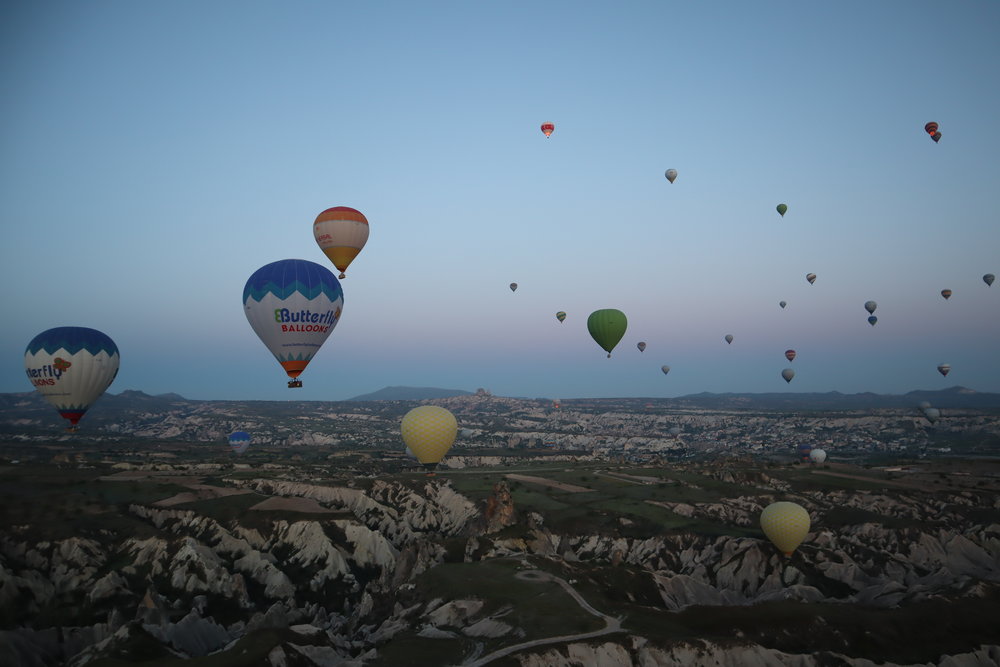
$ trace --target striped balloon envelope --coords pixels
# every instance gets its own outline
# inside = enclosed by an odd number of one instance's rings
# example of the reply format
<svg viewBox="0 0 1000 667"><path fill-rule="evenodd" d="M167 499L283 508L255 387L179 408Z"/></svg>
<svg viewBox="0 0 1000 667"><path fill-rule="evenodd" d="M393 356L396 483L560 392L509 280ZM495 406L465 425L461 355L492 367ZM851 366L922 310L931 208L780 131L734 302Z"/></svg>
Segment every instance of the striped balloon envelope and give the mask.
<svg viewBox="0 0 1000 667"><path fill-rule="evenodd" d="M236 431L229 435L228 441L230 448L237 454L242 454L246 452L250 444L251 440L250 435L244 431Z"/></svg>
<svg viewBox="0 0 1000 667"><path fill-rule="evenodd" d="M56 408L61 416L70 421L72 431L89 408L106 390L114 380L119 369L120 357L118 348L109 336L97 330L84 327L58 327L41 332L29 343L25 352L25 368L27 376L39 393Z"/></svg>
<svg viewBox="0 0 1000 667"><path fill-rule="evenodd" d="M360 212L347 206L339 206L324 210L318 215L313 224L313 231L316 242L328 258L340 272L339 278L343 279L347 268L364 247L369 237L369 224L367 218Z"/></svg>
<svg viewBox="0 0 1000 667"><path fill-rule="evenodd" d="M334 274L321 265L301 259L285 259L263 266L251 275L245 286L243 294L244 312L254 331L292 379L288 386L302 386L296 379L302 373L339 322L344 301L342 287Z"/></svg>
<svg viewBox="0 0 1000 667"><path fill-rule="evenodd" d="M542 124L540 128L543 133L547 138L550 137L553 132L555 127L554 123L546 122Z"/></svg>

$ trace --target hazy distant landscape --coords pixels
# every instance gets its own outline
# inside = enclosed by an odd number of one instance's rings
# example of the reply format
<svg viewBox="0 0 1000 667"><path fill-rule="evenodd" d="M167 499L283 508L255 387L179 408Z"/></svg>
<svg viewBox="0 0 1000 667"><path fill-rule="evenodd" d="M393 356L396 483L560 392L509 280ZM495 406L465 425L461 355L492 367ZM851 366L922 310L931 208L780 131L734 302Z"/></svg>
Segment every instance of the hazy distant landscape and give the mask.
<svg viewBox="0 0 1000 667"><path fill-rule="evenodd" d="M52 408L32 393L0 395L0 663L34 665L202 664L207 665L611 665L880 664L989 665L1000 659L995 613L1000 595L1000 400L962 388L897 396L818 394L705 394L668 399L523 399L494 396L484 390L428 399L437 389L383 389L384 399L334 402L202 401L131 391L101 397L73 435L63 431ZM398 421L422 400L447 407L459 420L460 438L431 478L403 450ZM813 521L807 540L786 560L758 528L760 510L774 500L792 500L807 508ZM236 428L252 433L252 447L242 456L230 451L225 438ZM801 461L797 446L823 447L830 457L821 465ZM917 407L922 401L940 408L941 418L931 424Z"/></svg>

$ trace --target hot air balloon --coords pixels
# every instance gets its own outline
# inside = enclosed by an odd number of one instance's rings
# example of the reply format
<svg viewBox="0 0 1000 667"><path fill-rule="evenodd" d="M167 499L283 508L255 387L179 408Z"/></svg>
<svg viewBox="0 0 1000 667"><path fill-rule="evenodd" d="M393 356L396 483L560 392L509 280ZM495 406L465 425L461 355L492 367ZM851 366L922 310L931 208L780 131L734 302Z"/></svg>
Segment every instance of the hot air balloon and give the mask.
<svg viewBox="0 0 1000 667"><path fill-rule="evenodd" d="M812 445L808 444L799 444L796 449L797 453L799 457L800 461L808 461L812 450Z"/></svg>
<svg viewBox="0 0 1000 667"><path fill-rule="evenodd" d="M566 318L567 314L563 311L559 311L556 313L556 317L559 322L563 322Z"/></svg>
<svg viewBox="0 0 1000 667"><path fill-rule="evenodd" d="M810 460L816 464L820 464L824 463L827 457L827 453L822 449L813 449L809 455Z"/></svg>
<svg viewBox="0 0 1000 667"><path fill-rule="evenodd" d="M928 133L935 143L939 141L942 135L938 130L938 122L929 122L925 124L924 130Z"/></svg>
<svg viewBox="0 0 1000 667"><path fill-rule="evenodd" d="M67 326L49 329L35 336L27 345L24 358L26 375L39 393L70 423L69 430L73 431L90 406L101 396L112 383L118 372L120 360L119 350L110 337L92 328Z"/></svg>
<svg viewBox="0 0 1000 667"><path fill-rule="evenodd" d="M789 384L795 375L795 371L791 368L787 368L781 371L781 377Z"/></svg>
<svg viewBox="0 0 1000 667"><path fill-rule="evenodd" d="M926 419L932 424L936 423L940 417L940 412L938 408L928 407L922 410L922 411Z"/></svg>
<svg viewBox="0 0 1000 667"><path fill-rule="evenodd" d="M254 331L283 367L290 378L288 387L301 387L299 376L339 322L344 300L343 291L337 278L327 269L310 261L298 259L285 259L263 266L251 275L244 288L243 297L245 315Z"/></svg>
<svg viewBox="0 0 1000 667"><path fill-rule="evenodd" d="M952 294L952 290L950 289L943 289L945 290L941 290L941 294L944 299L949 299Z"/></svg>
<svg viewBox="0 0 1000 667"><path fill-rule="evenodd" d="M816 280L816 274L812 273L808 273L806 277L807 281L811 284L814 284Z"/></svg>
<svg viewBox="0 0 1000 667"><path fill-rule="evenodd" d="M667 169L665 173L665 177L670 183L674 182L678 174L677 169Z"/></svg>
<svg viewBox="0 0 1000 667"><path fill-rule="evenodd" d="M878 319L876 316L872 315L867 318L868 323L872 326L873 326L877 323Z"/></svg>
<svg viewBox="0 0 1000 667"><path fill-rule="evenodd" d="M930 136L935 143L938 143L941 137L942 137L942 133L938 132L937 132Z"/></svg>
<svg viewBox="0 0 1000 667"><path fill-rule="evenodd" d="M637 342L637 347L641 353L642 352L646 349L646 343L644 342L640 342L638 344Z"/></svg>
<svg viewBox="0 0 1000 667"><path fill-rule="evenodd" d="M874 313L877 307L877 302L870 300L865 302L864 307L866 311L870 314Z"/></svg>
<svg viewBox="0 0 1000 667"><path fill-rule="evenodd" d="M610 359L611 352L625 334L627 327L627 318L622 311L615 309L602 309L592 312L588 318L587 326L591 336L598 343L600 347L607 351L607 355Z"/></svg>
<svg viewBox="0 0 1000 667"><path fill-rule="evenodd" d="M991 286L993 283L995 279L995 275L990 273L988 273L983 276L983 281L988 285L986 286Z"/></svg>
<svg viewBox="0 0 1000 667"><path fill-rule="evenodd" d="M250 435L244 431L234 431L228 438L229 445L235 454L242 454L246 452L250 444Z"/></svg>
<svg viewBox="0 0 1000 667"><path fill-rule="evenodd" d="M550 137L553 132L555 128L554 123L549 122L541 123L541 130L546 137Z"/></svg>
<svg viewBox="0 0 1000 667"><path fill-rule="evenodd" d="M664 374L668 374L670 370L670 366L666 365L662 365L664 366L661 366L661 369Z"/></svg>
<svg viewBox="0 0 1000 667"><path fill-rule="evenodd" d="M519 284L511 282L513 283L510 283L509 287L512 292L515 292L517 289Z"/></svg>
<svg viewBox="0 0 1000 667"><path fill-rule="evenodd" d="M787 210L787 205L783 203L777 205L776 209L779 214L783 217Z"/></svg>
<svg viewBox="0 0 1000 667"><path fill-rule="evenodd" d="M941 364L937 366L937 370L941 373L942 376L947 376L951 369L950 364Z"/></svg>
<svg viewBox="0 0 1000 667"><path fill-rule="evenodd" d="M761 513L760 524L763 531L768 538L786 557L790 557L796 548L802 543L809 531L810 525L810 518L808 512L798 504L785 501L769 504Z"/></svg>
<svg viewBox="0 0 1000 667"><path fill-rule="evenodd" d="M724 340L728 343L726 344L730 344L734 341L734 337L732 334L728 334L724 336Z"/></svg>
<svg viewBox="0 0 1000 667"><path fill-rule="evenodd" d="M779 302L779 306L783 309L787 306L787 302L783 300Z"/></svg>
<svg viewBox="0 0 1000 667"><path fill-rule="evenodd" d="M355 209L343 205L327 209L319 214L314 221L313 230L316 242L336 268L341 272L339 278L343 279L347 268L364 247L369 235L369 224L365 216Z"/></svg>
<svg viewBox="0 0 1000 667"><path fill-rule="evenodd" d="M682 433L682 431L681 427L677 426L673 426L668 429L668 431L671 435L678 436Z"/></svg>
<svg viewBox="0 0 1000 667"><path fill-rule="evenodd" d="M457 435L457 422L453 414L443 407L432 405L424 405L411 409L403 418L401 424L401 433L404 443L415 455L420 463L431 472L451 447Z"/></svg>
<svg viewBox="0 0 1000 667"><path fill-rule="evenodd" d="M795 350L791 349L789 349L784 352L786 359L790 362L791 362L795 359L796 355L796 354Z"/></svg>

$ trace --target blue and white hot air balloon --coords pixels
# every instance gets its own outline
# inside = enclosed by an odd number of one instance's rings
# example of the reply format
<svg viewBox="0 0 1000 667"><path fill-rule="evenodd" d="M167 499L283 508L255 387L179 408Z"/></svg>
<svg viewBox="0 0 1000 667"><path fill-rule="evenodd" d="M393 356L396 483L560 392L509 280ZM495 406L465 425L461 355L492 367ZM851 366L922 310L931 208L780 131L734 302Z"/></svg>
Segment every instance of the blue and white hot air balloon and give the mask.
<svg viewBox="0 0 1000 667"><path fill-rule="evenodd" d="M244 288L243 297L244 310L251 327L285 370L290 379L288 387L302 386L298 378L338 323L341 315L344 300L342 287L334 274L321 265L301 259L285 259L263 266L251 275Z"/></svg>
<svg viewBox="0 0 1000 667"><path fill-rule="evenodd" d="M119 371L120 356L118 348L109 336L94 329L83 327L58 327L44 331L31 340L25 351L25 368L27 376L39 393L58 410L61 416L70 421L72 431L89 408L108 388Z"/></svg>
<svg viewBox="0 0 1000 667"><path fill-rule="evenodd" d="M249 434L244 431L236 431L229 435L228 442L233 452L237 454L242 454L246 452L250 444L251 439Z"/></svg>

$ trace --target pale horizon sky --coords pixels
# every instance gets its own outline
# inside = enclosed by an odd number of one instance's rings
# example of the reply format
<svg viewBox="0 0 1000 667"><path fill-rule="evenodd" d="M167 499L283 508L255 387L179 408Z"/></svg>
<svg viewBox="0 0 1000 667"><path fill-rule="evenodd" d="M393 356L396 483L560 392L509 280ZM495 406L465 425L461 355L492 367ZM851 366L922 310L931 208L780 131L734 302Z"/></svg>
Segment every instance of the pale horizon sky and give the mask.
<svg viewBox="0 0 1000 667"><path fill-rule="evenodd" d="M702 392L904 392L955 386L1000 393L1000 283L988 288L981 276L1000 273L1000 90L1000 4L994 2L668 3L261 2L161 3L43 1L0 5L0 110L0 205L4 327L0 327L0 392L31 391L22 366L25 346L37 333L55 326L88 326L106 332L119 346L122 367L110 391L176 392L190 399L342 400L392 385L438 387L526 397L671 397ZM311 236L315 215L332 206L351 206L368 216L371 238L344 278L344 316L295 389L247 323L240 298L247 278L264 263L300 257L333 269ZM586 333L586 316L600 308L621 308L629 329L610 359ZM922 128L937 121L943 136L936 145ZM868 299L878 302L876 327L866 323ZM547 140L538 127L547 120L557 127ZM791 384L779 377L786 366L797 371ZM663 176L669 167L680 173L672 185Z"/></svg>

